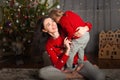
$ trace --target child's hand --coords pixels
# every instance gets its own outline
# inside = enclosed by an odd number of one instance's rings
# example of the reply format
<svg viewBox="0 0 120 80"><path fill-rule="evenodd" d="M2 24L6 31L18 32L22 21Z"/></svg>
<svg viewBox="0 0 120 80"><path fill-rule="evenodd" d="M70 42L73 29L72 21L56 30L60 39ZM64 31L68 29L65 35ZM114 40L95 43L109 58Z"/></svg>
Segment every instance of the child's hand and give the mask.
<svg viewBox="0 0 120 80"><path fill-rule="evenodd" d="M77 28L75 33L74 36L79 37L80 37L86 33L84 32L86 32L90 29L86 26L84 27L79 27Z"/></svg>

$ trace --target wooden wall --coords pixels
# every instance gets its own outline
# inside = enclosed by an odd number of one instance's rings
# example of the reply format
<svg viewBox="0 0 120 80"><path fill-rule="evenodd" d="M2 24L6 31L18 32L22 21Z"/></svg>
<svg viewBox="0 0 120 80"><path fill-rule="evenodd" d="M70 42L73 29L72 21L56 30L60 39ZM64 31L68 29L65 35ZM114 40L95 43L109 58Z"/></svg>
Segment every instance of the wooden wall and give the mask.
<svg viewBox="0 0 120 80"><path fill-rule="evenodd" d="M77 13L82 17L84 21L90 21L93 25L93 27L90 33L91 38L86 49L86 53L89 54L97 54L98 52L98 45L99 40L98 36L100 32L100 31L105 30L103 31L113 30L113 31L117 29L120 29L120 0L59 0L60 2L61 9L65 11L66 10L72 10Z"/></svg>
<svg viewBox="0 0 120 80"><path fill-rule="evenodd" d="M60 2L60 8L65 11L66 10L72 10L77 13L82 17L84 21L90 21L93 25L93 27L90 33L91 38L86 49L86 53L89 54L89 53L92 54L97 54L98 52L98 45L99 40L98 36L100 32L100 31L105 30L103 31L114 30L112 31L119 29L120 29L120 0L59 0ZM48 0L51 4L56 0ZM1 11L0 13L0 21L2 20ZM0 2L1 3L2 0Z"/></svg>

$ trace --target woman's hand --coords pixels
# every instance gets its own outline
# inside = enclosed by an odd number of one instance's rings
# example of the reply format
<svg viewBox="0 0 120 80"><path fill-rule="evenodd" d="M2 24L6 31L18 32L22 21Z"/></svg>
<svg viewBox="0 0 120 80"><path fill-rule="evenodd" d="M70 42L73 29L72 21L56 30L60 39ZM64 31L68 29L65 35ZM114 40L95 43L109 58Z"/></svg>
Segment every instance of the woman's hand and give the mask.
<svg viewBox="0 0 120 80"><path fill-rule="evenodd" d="M80 79L81 80L82 79L83 80L84 77L76 71L72 71L74 72L66 72L68 73L64 72L66 76L66 79L69 80L70 79L71 80L76 79Z"/></svg>
<svg viewBox="0 0 120 80"><path fill-rule="evenodd" d="M70 47L71 42L72 41L68 40L67 36L64 40L64 45L66 49L66 55L69 55Z"/></svg>
<svg viewBox="0 0 120 80"><path fill-rule="evenodd" d="M86 33L89 29L88 26L84 26L86 27L79 27L77 28L75 33L74 36L79 37L80 37L85 34L85 31Z"/></svg>
<svg viewBox="0 0 120 80"><path fill-rule="evenodd" d="M83 66L83 64L79 64L75 70L76 71L80 71Z"/></svg>

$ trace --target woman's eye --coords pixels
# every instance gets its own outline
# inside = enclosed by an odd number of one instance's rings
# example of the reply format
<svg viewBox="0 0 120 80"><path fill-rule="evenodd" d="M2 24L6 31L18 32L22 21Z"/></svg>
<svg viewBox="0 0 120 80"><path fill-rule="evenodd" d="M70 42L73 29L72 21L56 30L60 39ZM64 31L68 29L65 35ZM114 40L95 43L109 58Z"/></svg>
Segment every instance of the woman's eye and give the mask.
<svg viewBox="0 0 120 80"><path fill-rule="evenodd" d="M50 24L50 23L48 23L47 25L49 28Z"/></svg>

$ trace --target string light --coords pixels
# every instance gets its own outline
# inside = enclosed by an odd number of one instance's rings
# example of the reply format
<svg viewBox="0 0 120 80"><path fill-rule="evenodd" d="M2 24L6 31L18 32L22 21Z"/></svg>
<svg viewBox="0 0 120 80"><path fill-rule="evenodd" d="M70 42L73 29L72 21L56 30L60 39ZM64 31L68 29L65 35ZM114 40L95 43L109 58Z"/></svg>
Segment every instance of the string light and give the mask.
<svg viewBox="0 0 120 80"><path fill-rule="evenodd" d="M60 9L60 5L57 5L57 9Z"/></svg>

